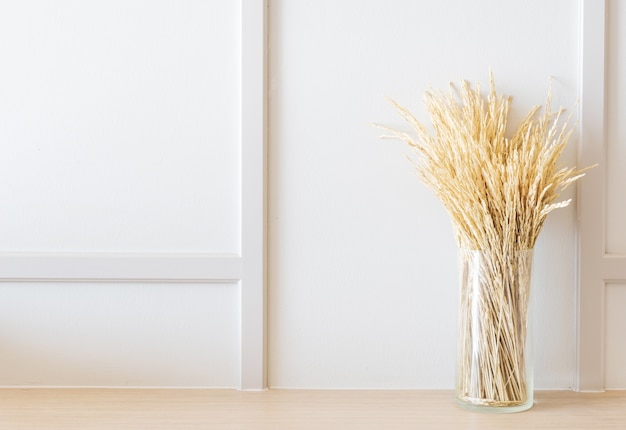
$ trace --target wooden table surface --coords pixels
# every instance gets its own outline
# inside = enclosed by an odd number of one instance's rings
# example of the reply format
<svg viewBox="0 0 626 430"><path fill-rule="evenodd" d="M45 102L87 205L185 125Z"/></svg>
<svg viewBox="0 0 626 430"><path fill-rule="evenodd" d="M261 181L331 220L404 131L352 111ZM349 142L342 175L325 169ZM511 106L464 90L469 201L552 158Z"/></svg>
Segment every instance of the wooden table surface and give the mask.
<svg viewBox="0 0 626 430"><path fill-rule="evenodd" d="M314 429L318 430L351 429L367 430L372 429L461 429L465 430L516 429L626 429L626 391L614 391L602 393L577 393L565 391L541 391L535 393L535 403L532 409L517 414L490 415L466 411L456 407L451 391L338 391L316 390L271 390L260 392L243 392L232 390L126 389L0 389L0 430L40 429L53 430L138 429L167 430L188 429L262 429L283 430Z"/></svg>

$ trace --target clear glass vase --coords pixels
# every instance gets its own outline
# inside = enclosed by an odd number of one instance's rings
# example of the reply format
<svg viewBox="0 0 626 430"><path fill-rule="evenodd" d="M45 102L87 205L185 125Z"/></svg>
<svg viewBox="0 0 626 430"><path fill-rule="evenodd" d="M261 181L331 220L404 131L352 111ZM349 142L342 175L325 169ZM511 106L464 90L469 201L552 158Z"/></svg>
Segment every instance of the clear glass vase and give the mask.
<svg viewBox="0 0 626 430"><path fill-rule="evenodd" d="M533 360L530 305L532 250L515 251L510 253L460 249L459 253L460 281L459 331L458 336L456 386L456 399L463 408L479 411L499 413L517 412L529 409L533 403Z"/></svg>

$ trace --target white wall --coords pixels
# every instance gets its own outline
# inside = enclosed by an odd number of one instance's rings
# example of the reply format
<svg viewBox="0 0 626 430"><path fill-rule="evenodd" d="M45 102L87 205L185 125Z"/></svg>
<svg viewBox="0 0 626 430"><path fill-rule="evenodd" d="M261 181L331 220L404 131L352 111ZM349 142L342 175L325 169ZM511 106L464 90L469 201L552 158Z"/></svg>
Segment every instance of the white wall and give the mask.
<svg viewBox="0 0 626 430"><path fill-rule="evenodd" d="M212 283L209 274L196 281L192 272L215 254L238 255L241 251L240 37L241 6L238 2L177 1L173 0L42 1L0 2L0 202L0 272L5 274L0 285L0 385L111 386L204 386L235 387L240 384L241 290L236 278ZM89 279L63 280L63 274L45 278L62 259L68 279L84 272ZM19 280L4 273L18 259ZM136 274L125 281L123 272Z"/></svg>
<svg viewBox="0 0 626 430"><path fill-rule="evenodd" d="M578 3L565 0L465 1L356 0L330 1L273 0L270 7L269 312L269 382L271 387L326 388L452 388L454 375L457 299L456 251L450 224L442 206L416 178L404 155L407 151L401 142L382 141L368 123L377 122L394 126L403 125L383 97L390 95L425 120L420 95L431 86L441 88L462 78L487 85L489 67L493 69L499 90L514 97L512 119L520 119L532 105L543 103L552 76L555 105L574 108L577 96ZM536 382L538 388L569 388L573 382L575 334L574 297L574 207L551 214L536 248L534 271ZM574 140L565 161L575 162Z"/></svg>
<svg viewBox="0 0 626 430"><path fill-rule="evenodd" d="M451 388L454 370L457 293L455 246L449 221L439 203L414 176L401 142L381 141L369 122L402 125L383 97L392 96L425 119L420 94L430 86L440 88L461 78L485 83L491 66L501 91L515 96L512 117L519 118L533 105L543 102L552 75L555 104L573 107L577 97L578 3L565 0L464 1L358 0L327 1L270 0L269 176L269 385L275 387L350 388ZM239 253L241 244L239 113L239 2L155 1L50 2L33 0L0 4L0 150L0 199L9 203L0 213L0 255L50 255ZM237 386L239 382L241 289L237 282L39 282L4 279L0 287L0 340L6 353L0 354L0 385L98 385ZM539 388L569 388L574 370L574 207L550 215L535 254L536 384ZM574 140L566 161L574 161Z"/></svg>

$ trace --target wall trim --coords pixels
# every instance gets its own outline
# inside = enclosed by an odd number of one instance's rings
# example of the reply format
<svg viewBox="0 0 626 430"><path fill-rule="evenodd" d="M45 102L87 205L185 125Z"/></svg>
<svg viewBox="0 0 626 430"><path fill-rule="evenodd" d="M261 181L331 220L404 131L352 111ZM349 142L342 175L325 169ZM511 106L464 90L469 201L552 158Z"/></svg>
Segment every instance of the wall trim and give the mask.
<svg viewBox="0 0 626 430"><path fill-rule="evenodd" d="M242 97L241 128L242 150L242 263L241 292L241 390L264 390L267 386L266 375L266 209L267 180L266 176L267 148L267 0L242 0L242 46L241 84Z"/></svg>
<svg viewBox="0 0 626 430"><path fill-rule="evenodd" d="M105 253L101 254L85 253L0 253L0 282L35 281L39 282L52 281L113 281L146 282L161 281L166 282L175 281L190 282L194 281L209 282L237 282L241 277L241 257L234 254L177 254Z"/></svg>
<svg viewBox="0 0 626 430"><path fill-rule="evenodd" d="M605 91L606 69L605 49L606 45L606 0L580 0L580 70L579 84L580 112L578 166L599 165L577 184L578 245L577 262L578 270L576 367L573 388L577 391L604 391L604 326L605 266L611 263L605 259L604 211L606 206L605 185L606 169L605 162Z"/></svg>
<svg viewBox="0 0 626 430"><path fill-rule="evenodd" d="M0 253L0 283L9 282L207 282L233 283L240 286L241 301L240 364L240 390L262 390L266 388L266 159L267 128L266 124L267 36L267 0L240 0L241 16L240 98L241 190L241 254L175 253Z"/></svg>

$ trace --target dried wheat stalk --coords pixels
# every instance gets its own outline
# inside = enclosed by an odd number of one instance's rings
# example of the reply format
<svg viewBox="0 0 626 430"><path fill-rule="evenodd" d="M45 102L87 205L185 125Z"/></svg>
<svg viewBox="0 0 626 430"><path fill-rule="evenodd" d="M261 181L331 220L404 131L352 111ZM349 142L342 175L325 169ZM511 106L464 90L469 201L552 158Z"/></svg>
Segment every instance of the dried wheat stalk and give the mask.
<svg viewBox="0 0 626 430"><path fill-rule="evenodd" d="M461 257L462 276L472 275L461 293L461 313L460 318L458 396L472 403L495 406L510 406L524 403L527 399L525 372L526 311L528 304L532 250L547 216L552 210L567 206L571 200L556 202L560 192L582 176L586 170L559 166L558 161L571 135L571 130L562 118L563 110L550 111L551 92L544 107L534 107L523 120L511 138L506 135L511 98L497 95L492 73L490 75L490 92L484 98L478 85L474 90L464 81L458 89L452 85L448 93L431 91L425 93L425 102L432 124L432 133L405 108L392 100L392 104L411 127L414 134L384 127L391 134L383 137L402 139L412 148L416 156L414 164L422 179L440 199L451 217ZM480 251L479 257L469 250ZM479 268L471 266L479 262Z"/></svg>

